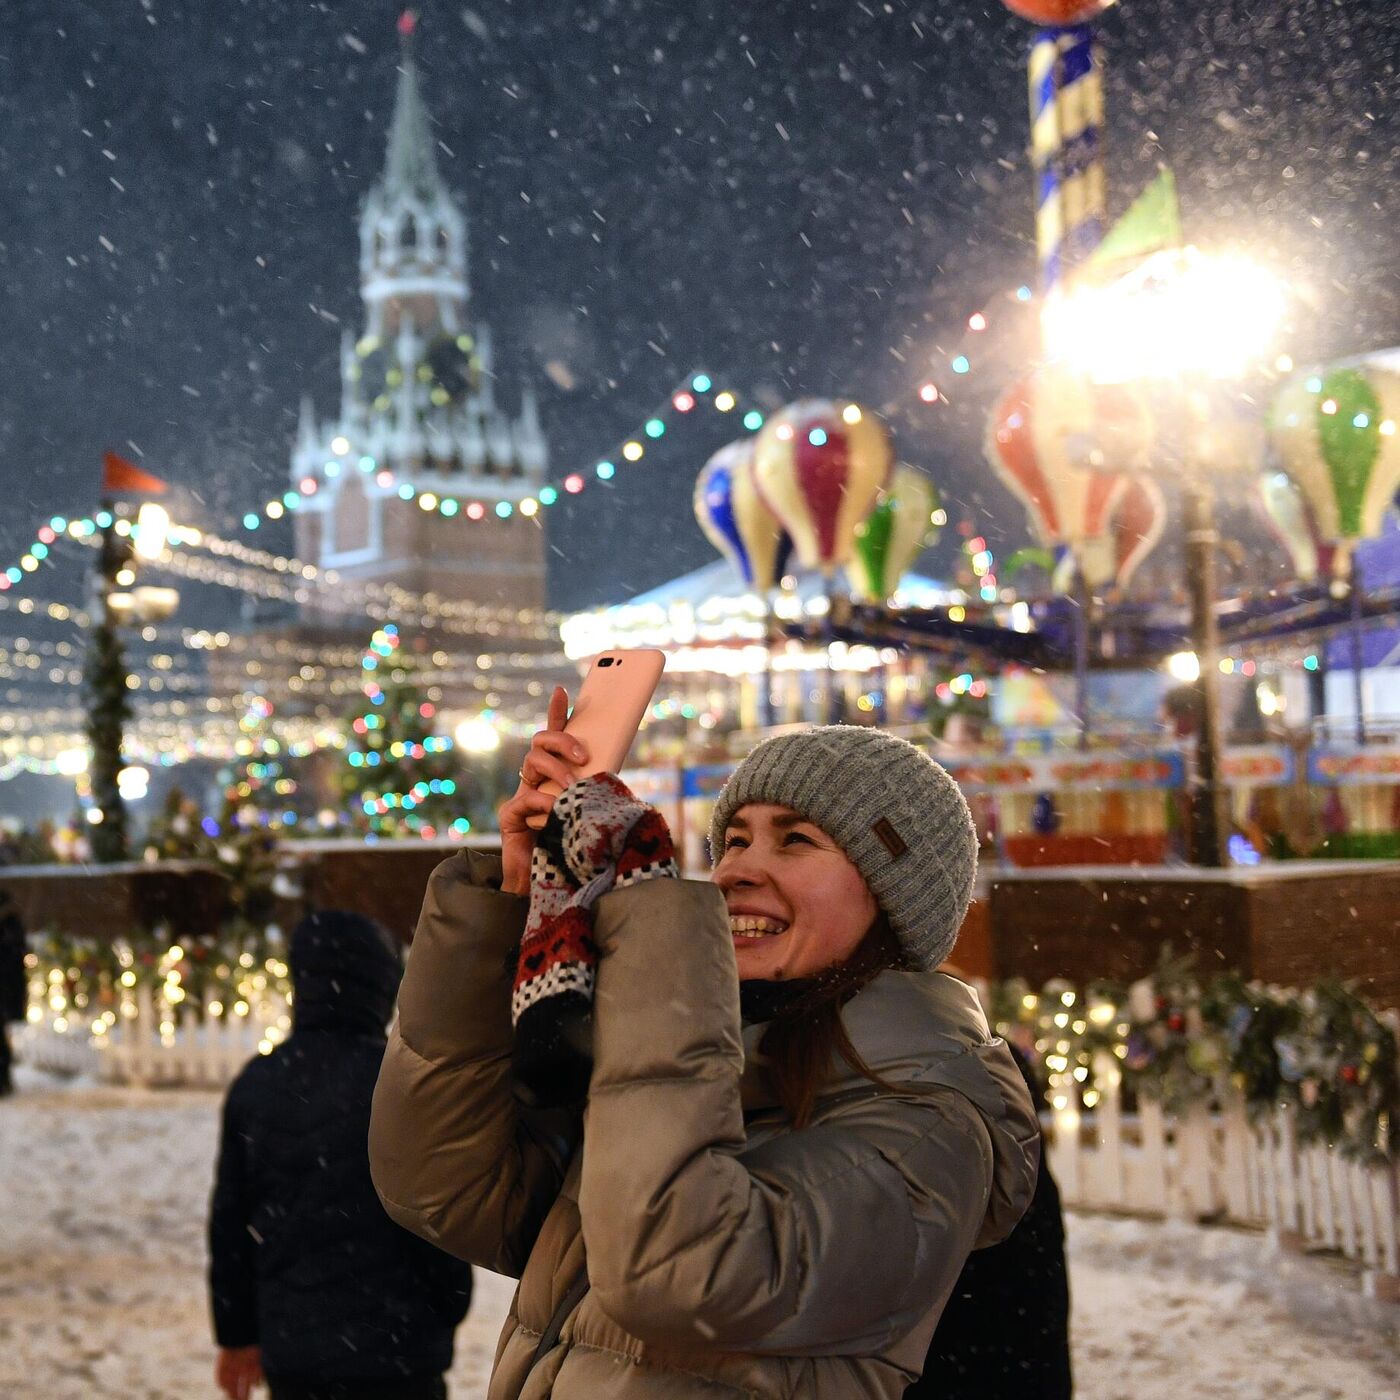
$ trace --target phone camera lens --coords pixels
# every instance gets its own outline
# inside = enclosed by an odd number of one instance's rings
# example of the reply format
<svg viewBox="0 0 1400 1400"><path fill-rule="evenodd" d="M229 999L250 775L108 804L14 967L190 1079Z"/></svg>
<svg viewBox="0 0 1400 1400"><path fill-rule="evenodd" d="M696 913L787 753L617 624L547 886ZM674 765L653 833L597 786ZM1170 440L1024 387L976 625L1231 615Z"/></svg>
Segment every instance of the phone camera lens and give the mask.
<svg viewBox="0 0 1400 1400"><path fill-rule="evenodd" d="M599 660L598 665L601 667L611 667L614 663L613 658L604 657Z"/></svg>

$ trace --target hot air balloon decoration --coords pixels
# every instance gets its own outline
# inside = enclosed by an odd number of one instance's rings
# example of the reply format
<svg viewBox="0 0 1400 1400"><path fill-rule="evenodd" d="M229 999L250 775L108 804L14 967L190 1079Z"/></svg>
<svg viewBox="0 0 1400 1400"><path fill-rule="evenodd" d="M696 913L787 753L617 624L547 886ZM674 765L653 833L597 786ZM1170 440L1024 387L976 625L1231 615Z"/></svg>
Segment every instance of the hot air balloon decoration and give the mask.
<svg viewBox="0 0 1400 1400"><path fill-rule="evenodd" d="M1269 471L1259 477L1259 499L1273 533L1284 547L1292 564L1295 578L1301 582L1312 582L1322 575L1330 575L1332 567L1332 547L1319 539L1315 522L1300 490L1288 475L1281 471Z"/></svg>
<svg viewBox="0 0 1400 1400"><path fill-rule="evenodd" d="M1081 24L1093 19L1111 6L1114 0L1004 0L1005 6L1016 15L1039 25L1057 27Z"/></svg>
<svg viewBox="0 0 1400 1400"><path fill-rule="evenodd" d="M1166 528L1166 495L1151 476L1128 476L1127 484L1113 509L1113 518L1105 538L1094 540L1084 549L1081 566L1090 588L1105 588L1110 584L1126 589L1143 561L1158 545Z"/></svg>
<svg viewBox="0 0 1400 1400"><path fill-rule="evenodd" d="M1127 477L1110 470L1094 470L1077 463L1073 452L1064 447L1063 412L1041 390L1034 376L1014 384L995 406L990 419L987 441L988 460L1001 479L1025 503L1034 532L1046 547L1066 546L1077 560L1095 548L1094 542L1110 538L1113 511L1127 485ZM1037 430L1037 419L1045 419Z"/></svg>
<svg viewBox="0 0 1400 1400"><path fill-rule="evenodd" d="M855 557L848 568L855 596L870 601L884 601L896 591L900 580L924 548L935 543L939 532L935 519L940 504L937 490L924 474L907 465L897 468L888 487L882 491L869 516L856 527Z"/></svg>
<svg viewBox="0 0 1400 1400"><path fill-rule="evenodd" d="M754 439L747 436L718 450L707 462L697 477L694 498L695 516L704 534L720 553L729 559L745 586L762 592L776 587L785 570L792 543L759 494L753 473Z"/></svg>
<svg viewBox="0 0 1400 1400"><path fill-rule="evenodd" d="M1397 423L1400 419L1400 370L1392 359L1373 355L1294 377L1279 393L1272 407L1270 432L1282 469L1297 486L1310 513L1320 541L1335 546L1333 573L1339 580L1349 576L1354 545L1381 533L1384 516L1400 485L1400 444L1397 440Z"/></svg>
<svg viewBox="0 0 1400 1400"><path fill-rule="evenodd" d="M853 402L810 400L791 404L767 420L755 443L755 478L763 498L791 537L802 565L829 575L852 558L856 527L868 514L889 477L893 451L888 433L874 415Z"/></svg>

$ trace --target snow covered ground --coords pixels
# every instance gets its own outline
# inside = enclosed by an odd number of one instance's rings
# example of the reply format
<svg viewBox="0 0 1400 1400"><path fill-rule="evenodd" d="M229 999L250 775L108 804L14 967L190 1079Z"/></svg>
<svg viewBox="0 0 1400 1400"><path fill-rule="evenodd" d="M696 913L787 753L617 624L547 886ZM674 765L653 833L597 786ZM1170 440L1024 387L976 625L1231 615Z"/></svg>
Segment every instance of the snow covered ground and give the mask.
<svg viewBox="0 0 1400 1400"><path fill-rule="evenodd" d="M215 1149L217 1097L211 1094L61 1086L21 1071L22 1095L0 1103L0 1395L7 1400L186 1400L215 1395L203 1279L203 1219ZM1400 1393L1400 1351L1382 1323L1400 1313L1359 1299L1352 1276L1326 1261L1267 1259L1258 1238L1185 1226L1075 1216L1070 1224L1077 1394L1087 1400L1175 1400L1183 1394L1273 1400L1351 1400ZM472 1314L460 1329L452 1392L456 1400L481 1397L511 1283L480 1276Z"/></svg>

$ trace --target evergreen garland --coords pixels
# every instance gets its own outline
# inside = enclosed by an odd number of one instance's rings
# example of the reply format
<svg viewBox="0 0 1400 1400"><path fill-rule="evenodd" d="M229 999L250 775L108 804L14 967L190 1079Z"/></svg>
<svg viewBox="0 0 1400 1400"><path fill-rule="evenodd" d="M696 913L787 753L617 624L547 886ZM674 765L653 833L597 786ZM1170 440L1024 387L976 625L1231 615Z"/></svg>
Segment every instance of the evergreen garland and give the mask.
<svg viewBox="0 0 1400 1400"><path fill-rule="evenodd" d="M93 626L85 671L87 706L85 727L91 754L89 774L94 805L104 818L89 830L93 859L100 864L128 859L128 828L126 808L117 783L123 764L122 750L125 722L132 716L126 666L115 623L105 618Z"/></svg>

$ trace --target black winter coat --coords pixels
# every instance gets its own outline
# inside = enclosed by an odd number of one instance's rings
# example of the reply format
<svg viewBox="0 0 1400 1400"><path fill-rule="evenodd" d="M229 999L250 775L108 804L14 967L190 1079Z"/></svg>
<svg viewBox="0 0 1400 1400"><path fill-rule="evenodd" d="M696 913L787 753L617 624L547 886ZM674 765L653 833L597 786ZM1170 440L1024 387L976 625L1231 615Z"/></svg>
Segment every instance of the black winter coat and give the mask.
<svg viewBox="0 0 1400 1400"><path fill-rule="evenodd" d="M451 1365L454 1333L471 1300L471 1269L391 1222L371 1184L367 1153L370 1108L401 968L384 934L365 919L333 913L308 918L294 933L289 960L295 990L294 1031L283 1045L247 1064L228 1092L209 1230L211 1298L216 1339L221 1347L261 1346L264 1371L285 1379L369 1381L444 1373Z"/></svg>
<svg viewBox="0 0 1400 1400"><path fill-rule="evenodd" d="M27 981L24 960L27 949L25 930L19 914L8 892L0 888L0 1025L25 1019L27 998Z"/></svg>
<svg viewBox="0 0 1400 1400"><path fill-rule="evenodd" d="M1066 1400L1072 1393L1069 1335L1069 1295L1062 1210L1059 1194L1042 1152L1035 1193L1031 1204L1010 1236L1000 1244L971 1253L938 1322L921 1379L906 1390L904 1400ZM1037 1105L1043 1100L1026 1062L1018 1051L1017 1062Z"/></svg>

